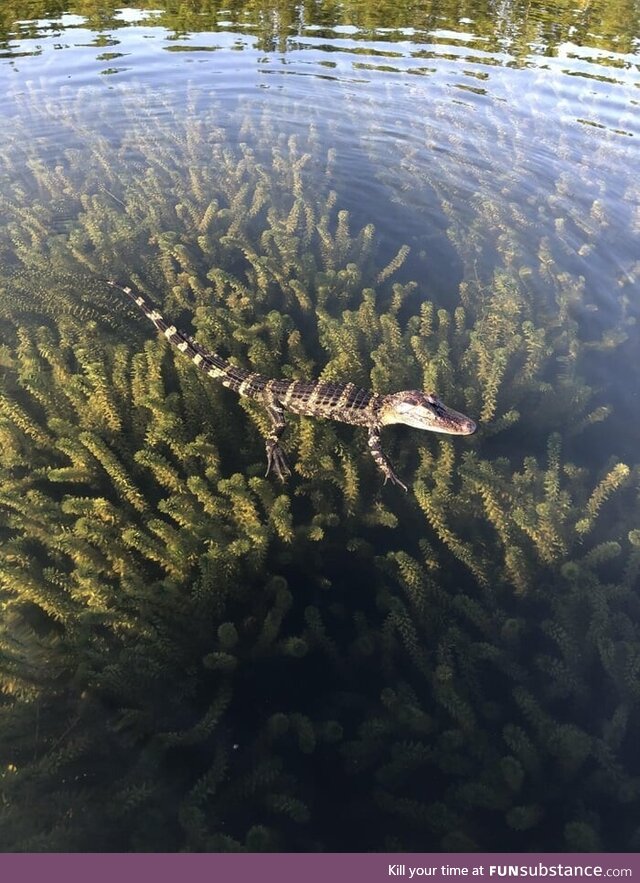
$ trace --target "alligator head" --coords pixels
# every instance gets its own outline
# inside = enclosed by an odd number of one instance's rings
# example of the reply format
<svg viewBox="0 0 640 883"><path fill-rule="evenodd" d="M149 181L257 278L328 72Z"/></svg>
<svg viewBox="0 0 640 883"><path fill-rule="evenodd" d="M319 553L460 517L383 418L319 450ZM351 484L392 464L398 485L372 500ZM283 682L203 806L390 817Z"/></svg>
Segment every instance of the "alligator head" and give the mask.
<svg viewBox="0 0 640 883"><path fill-rule="evenodd" d="M379 412L379 421L381 425L401 423L419 429L455 435L470 435L476 430L476 423L465 415L450 408L441 401L436 394L424 393L418 390L407 390L384 396Z"/></svg>

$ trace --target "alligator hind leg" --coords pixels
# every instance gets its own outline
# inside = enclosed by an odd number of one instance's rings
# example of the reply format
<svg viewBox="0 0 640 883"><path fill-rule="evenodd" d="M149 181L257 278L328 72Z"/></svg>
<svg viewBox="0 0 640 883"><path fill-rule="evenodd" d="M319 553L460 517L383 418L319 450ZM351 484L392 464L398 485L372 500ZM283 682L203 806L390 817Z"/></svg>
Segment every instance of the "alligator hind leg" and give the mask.
<svg viewBox="0 0 640 883"><path fill-rule="evenodd" d="M370 430L368 440L369 449L376 464L384 476L384 484L389 480L400 487L406 492L408 487L398 478L382 450L380 434L375 430Z"/></svg>
<svg viewBox="0 0 640 883"><path fill-rule="evenodd" d="M268 476L272 468L280 480L285 481L287 477L291 474L284 452L280 444L280 439L285 427L284 409L276 402L272 400L267 406L267 410L272 422L272 429L265 443L267 458L267 468L265 476Z"/></svg>

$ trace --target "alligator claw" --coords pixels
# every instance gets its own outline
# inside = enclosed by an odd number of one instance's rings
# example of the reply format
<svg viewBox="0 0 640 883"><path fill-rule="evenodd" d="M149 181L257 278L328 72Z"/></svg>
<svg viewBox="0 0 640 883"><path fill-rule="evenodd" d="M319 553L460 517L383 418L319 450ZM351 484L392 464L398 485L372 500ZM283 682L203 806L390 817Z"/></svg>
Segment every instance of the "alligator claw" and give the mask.
<svg viewBox="0 0 640 883"><path fill-rule="evenodd" d="M394 484L402 488L406 492L408 492L408 488L398 477L393 471L394 470L389 469L389 471L385 473L384 484L386 484L389 479L393 485Z"/></svg>
<svg viewBox="0 0 640 883"><path fill-rule="evenodd" d="M291 475L291 471L288 464L284 453L281 447L278 443L267 442L266 446L267 458L267 469L264 477L267 477L272 469L278 478L282 481L286 481L287 477Z"/></svg>

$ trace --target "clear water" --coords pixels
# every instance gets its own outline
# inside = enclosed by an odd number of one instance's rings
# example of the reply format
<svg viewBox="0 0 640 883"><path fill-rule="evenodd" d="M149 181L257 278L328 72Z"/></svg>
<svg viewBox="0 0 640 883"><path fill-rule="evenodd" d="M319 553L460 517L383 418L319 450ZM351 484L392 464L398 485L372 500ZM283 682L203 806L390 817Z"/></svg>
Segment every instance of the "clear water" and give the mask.
<svg viewBox="0 0 640 883"><path fill-rule="evenodd" d="M5 4L0 15L0 229L4 448L2 520L4 713L0 741L6 770L6 849L329 849L637 849L640 776L636 754L640 693L638 478L640 350L637 331L640 215L640 28L634 4L545 9L542 5L241 5L205 3L117 9L105 4ZM381 484L357 431L291 419L289 446L295 476L284 490L261 478L264 417L201 383L102 282L134 283L205 343L266 374L350 380L379 390L435 384L445 400L480 422L473 439L443 441L408 430L387 430L390 453L411 488L407 496ZM42 538L60 525L87 547ZM98 514L95 499L108 499L117 515ZM377 299L367 314L363 290L374 287Z"/></svg>

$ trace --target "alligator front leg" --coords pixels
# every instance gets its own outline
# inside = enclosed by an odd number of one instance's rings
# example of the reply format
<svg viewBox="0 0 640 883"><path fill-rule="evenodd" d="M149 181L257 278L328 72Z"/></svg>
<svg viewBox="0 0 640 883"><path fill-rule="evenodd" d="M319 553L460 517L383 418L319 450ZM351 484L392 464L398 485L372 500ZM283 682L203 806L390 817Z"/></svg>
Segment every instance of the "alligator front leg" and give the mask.
<svg viewBox="0 0 640 883"><path fill-rule="evenodd" d="M291 474L284 452L279 442L285 427L284 409L275 401L271 401L267 406L267 410L272 422L272 429L265 442L267 458L267 468L265 476L268 476L272 468L280 480L285 481L287 477Z"/></svg>
<svg viewBox="0 0 640 883"><path fill-rule="evenodd" d="M388 480L407 491L407 486L398 478L382 450L380 434L376 429L369 429L368 445L371 453L376 464L384 476L385 485Z"/></svg>

